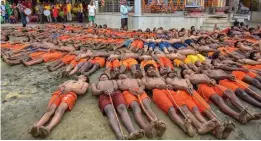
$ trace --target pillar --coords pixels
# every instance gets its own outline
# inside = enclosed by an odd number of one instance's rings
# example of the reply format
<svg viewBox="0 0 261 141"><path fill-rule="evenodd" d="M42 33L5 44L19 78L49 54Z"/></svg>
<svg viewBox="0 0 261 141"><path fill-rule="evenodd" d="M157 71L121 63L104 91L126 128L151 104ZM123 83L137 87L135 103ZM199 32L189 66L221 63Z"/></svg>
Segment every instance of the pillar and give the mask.
<svg viewBox="0 0 261 141"><path fill-rule="evenodd" d="M137 16L141 16L142 14L141 4L141 0L135 0L134 7L136 8L134 9L135 11L134 15Z"/></svg>

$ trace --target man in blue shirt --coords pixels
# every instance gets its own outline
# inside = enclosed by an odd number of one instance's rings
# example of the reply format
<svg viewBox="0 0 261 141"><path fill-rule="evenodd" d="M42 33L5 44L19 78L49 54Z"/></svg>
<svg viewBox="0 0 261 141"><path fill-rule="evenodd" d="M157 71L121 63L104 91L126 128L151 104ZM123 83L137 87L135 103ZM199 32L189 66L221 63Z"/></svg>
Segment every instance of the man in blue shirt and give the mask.
<svg viewBox="0 0 261 141"><path fill-rule="evenodd" d="M125 28L124 27L129 25L127 25L128 23L128 12L131 11L133 7L131 7L127 6L127 1L125 0L123 0L122 3L121 7L120 5L121 19L121 28Z"/></svg>

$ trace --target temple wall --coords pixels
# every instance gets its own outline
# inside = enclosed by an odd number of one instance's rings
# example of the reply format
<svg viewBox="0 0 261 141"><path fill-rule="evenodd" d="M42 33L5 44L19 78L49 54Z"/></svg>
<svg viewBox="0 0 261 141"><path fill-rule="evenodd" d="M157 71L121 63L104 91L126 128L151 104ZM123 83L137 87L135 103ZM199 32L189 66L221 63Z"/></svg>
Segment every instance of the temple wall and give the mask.
<svg viewBox="0 0 261 141"><path fill-rule="evenodd" d="M200 25L202 25L205 19L205 17L185 17L181 15L177 16L170 15L166 14L159 15L155 14L147 14L149 15L135 16L129 16L129 18L128 25L129 29L139 29L146 30L144 29L149 28L151 29L155 27L161 27L161 26L165 29L176 28L180 29L181 28L190 28L191 26L195 26L198 30L200 27ZM96 19L95 23L100 24L106 24L110 27L117 28L119 28L121 24L120 19L120 13L100 13L96 15Z"/></svg>

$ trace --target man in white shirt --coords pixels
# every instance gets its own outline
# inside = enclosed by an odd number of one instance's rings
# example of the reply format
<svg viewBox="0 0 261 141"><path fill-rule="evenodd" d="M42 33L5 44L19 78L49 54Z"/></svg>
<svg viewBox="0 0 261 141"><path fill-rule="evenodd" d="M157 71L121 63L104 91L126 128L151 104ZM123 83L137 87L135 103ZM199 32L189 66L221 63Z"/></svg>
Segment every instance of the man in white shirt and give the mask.
<svg viewBox="0 0 261 141"><path fill-rule="evenodd" d="M6 9L4 3L4 1L2 1L1 4L1 13L2 19L5 19L3 21L7 20L5 18L6 13Z"/></svg>
<svg viewBox="0 0 261 141"><path fill-rule="evenodd" d="M121 19L121 28L124 28L126 25L128 28L128 12L132 10L133 7L131 7L127 6L127 1L125 0L123 0L122 3L121 7L120 5Z"/></svg>
<svg viewBox="0 0 261 141"><path fill-rule="evenodd" d="M88 5L88 9L89 17L88 15L89 22L89 26L92 26L93 22L94 23L96 12L96 8L94 4L93 0L91 0L90 4Z"/></svg>

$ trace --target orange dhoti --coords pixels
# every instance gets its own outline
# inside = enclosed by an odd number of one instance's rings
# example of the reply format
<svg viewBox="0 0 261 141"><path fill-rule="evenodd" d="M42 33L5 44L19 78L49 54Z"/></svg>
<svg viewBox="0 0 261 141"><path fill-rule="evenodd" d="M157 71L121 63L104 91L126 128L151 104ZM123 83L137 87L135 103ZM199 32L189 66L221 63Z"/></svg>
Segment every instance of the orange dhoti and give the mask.
<svg viewBox="0 0 261 141"><path fill-rule="evenodd" d="M105 63L105 58L103 57L96 57L93 59L89 61L94 64L98 63L100 66L100 67L104 67Z"/></svg>
<svg viewBox="0 0 261 141"><path fill-rule="evenodd" d="M128 58L128 59L123 60L122 59L121 64L127 68L125 69L132 69L130 68L134 65L137 65L138 63L136 59L132 58Z"/></svg>
<svg viewBox="0 0 261 141"><path fill-rule="evenodd" d="M106 64L106 68L111 68L111 70L115 70L113 69L121 67L120 66L120 61L116 59L116 60L111 61L107 61Z"/></svg>
<svg viewBox="0 0 261 141"><path fill-rule="evenodd" d="M69 110L73 110L72 109L77 99L77 95L73 92L71 92L60 94L63 92L60 90L58 90L54 92L50 100L49 99L48 107L52 104L56 105L57 107L62 103L60 102L65 102L68 106Z"/></svg>
<svg viewBox="0 0 261 141"><path fill-rule="evenodd" d="M210 102L210 99L212 95L217 94L221 97L222 97L224 93L223 92L229 89L225 87L220 85L214 86L210 86L206 84L200 84L198 87L198 88L197 92L208 102Z"/></svg>
<svg viewBox="0 0 261 141"><path fill-rule="evenodd" d="M161 65L163 65L165 67L171 67L169 68L174 69L174 67L170 59L166 57L160 57L159 60Z"/></svg>
<svg viewBox="0 0 261 141"><path fill-rule="evenodd" d="M171 90L165 90L153 89L153 100L159 108L165 112L167 114L169 110L169 108L173 107L178 108L175 106L179 106L178 107L185 105L192 111L194 107L198 107L198 108L200 111L201 112L205 111L207 108L210 109L210 107L207 103L198 93L194 91L193 94L193 96L189 95L186 91L181 91L181 90L176 93L175 91ZM171 93L172 96L174 101L172 99L170 95ZM178 105L175 105L174 100L176 103ZM169 91L170 93L169 95Z"/></svg>
<svg viewBox="0 0 261 141"><path fill-rule="evenodd" d="M76 58L76 56L74 55L66 55L61 59L62 61L62 62L66 63L64 64L69 64L70 62Z"/></svg>
<svg viewBox="0 0 261 141"><path fill-rule="evenodd" d="M49 52L47 53L46 53L41 56L44 60L44 62L48 62L56 60L62 58L63 54L64 53L58 52Z"/></svg>
<svg viewBox="0 0 261 141"><path fill-rule="evenodd" d="M237 81L239 82L233 81L229 81L231 80L223 79L225 80L221 80L220 79L219 84L225 87L234 91L234 92L239 88L243 89L244 90L248 88L250 86L248 84L242 81L238 80Z"/></svg>
<svg viewBox="0 0 261 141"><path fill-rule="evenodd" d="M124 97L128 108L129 106L132 102L136 101L140 104L141 104L139 100L138 101L138 96L134 95L129 91L124 91L123 94ZM147 98L149 99L149 98L146 93L147 92L145 92L141 94L140 97L141 101L142 101Z"/></svg>
<svg viewBox="0 0 261 141"><path fill-rule="evenodd" d="M235 77L237 79L242 81L244 77L245 79L246 76L250 76L252 78L258 77L256 76L258 75L252 72L246 72L248 73L241 71L233 71L232 73Z"/></svg>

